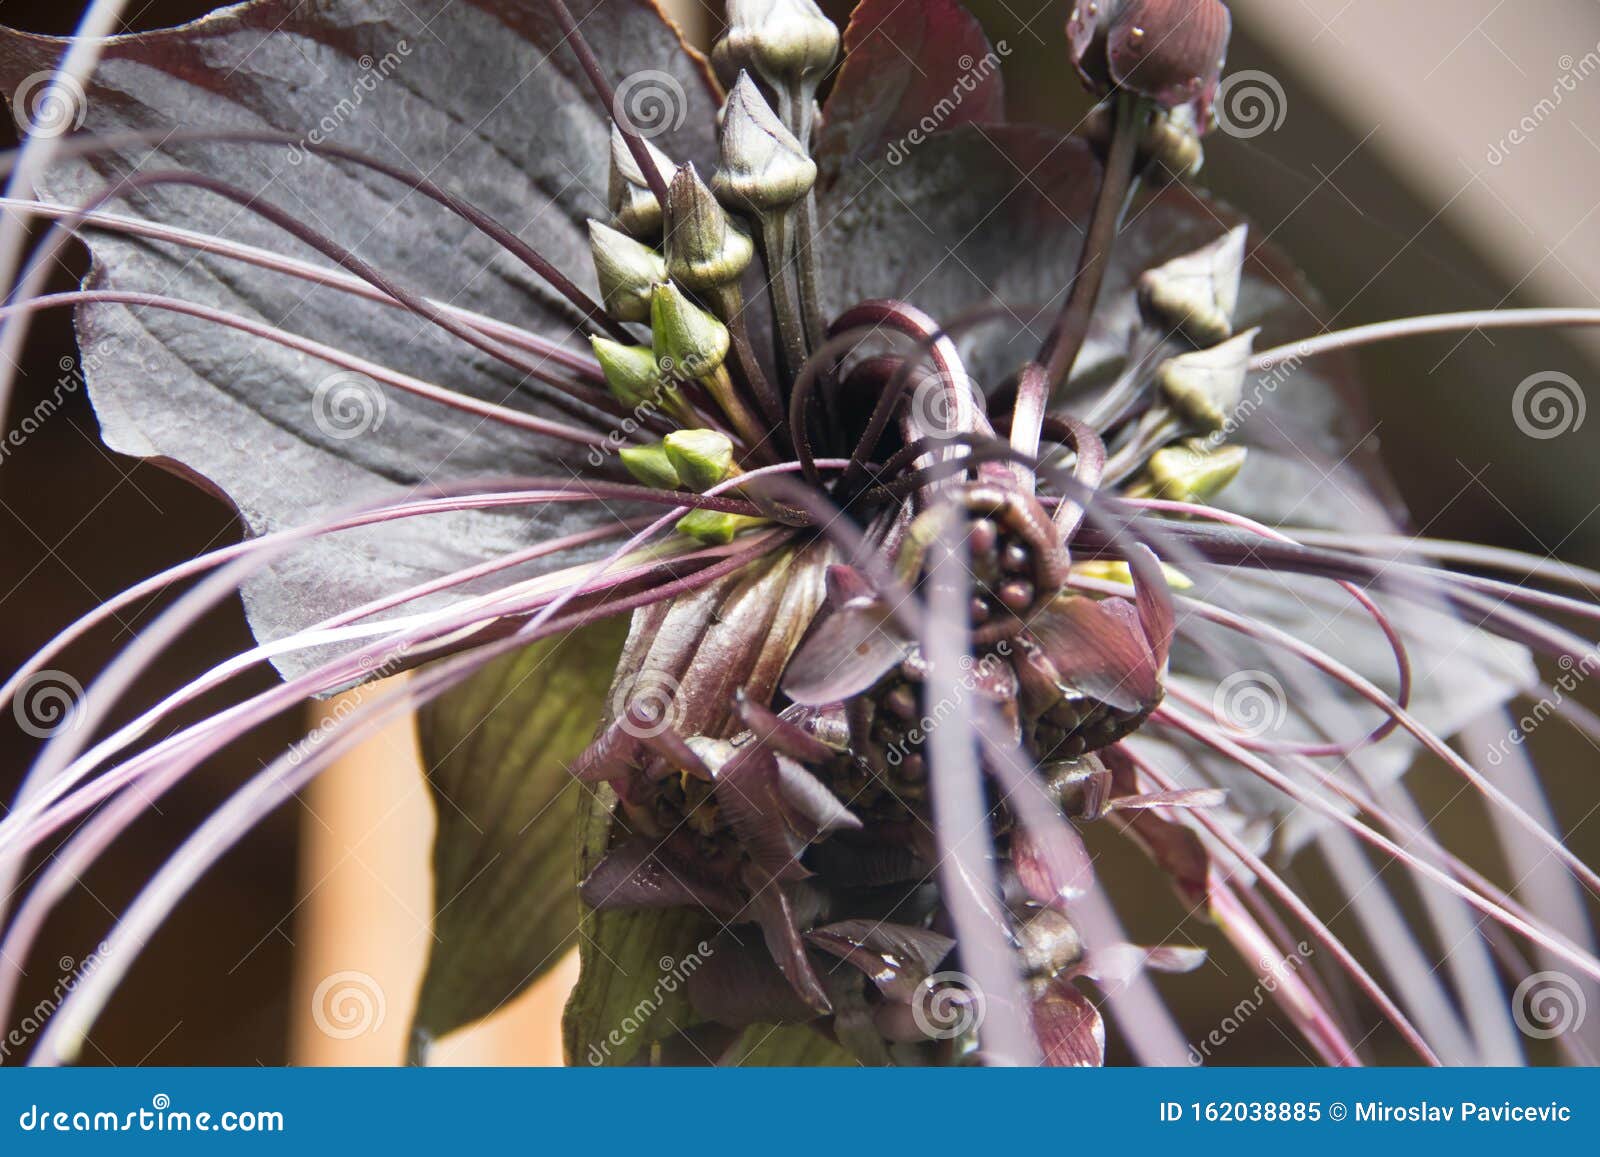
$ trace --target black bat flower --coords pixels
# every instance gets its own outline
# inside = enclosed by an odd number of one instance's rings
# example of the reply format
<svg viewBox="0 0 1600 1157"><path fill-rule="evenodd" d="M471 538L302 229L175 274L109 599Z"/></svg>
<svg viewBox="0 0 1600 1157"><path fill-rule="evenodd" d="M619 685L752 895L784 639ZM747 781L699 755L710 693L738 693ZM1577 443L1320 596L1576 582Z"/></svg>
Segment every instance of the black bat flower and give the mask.
<svg viewBox="0 0 1600 1157"><path fill-rule="evenodd" d="M1346 869L1372 845L1425 884L1441 928L1484 917L1589 978L1600 965L1538 902L1509 898L1422 826L1397 777L1425 749L1483 795L1518 845L1600 883L1535 817L1441 740L1537 681L1527 647L1573 662L1583 642L1536 612L1597 613L1582 599L1432 567L1428 557L1484 558L1391 535L1397 518L1337 351L1408 331L1408 324L1319 336L1315 299L1286 262L1231 212L1174 179L1194 172L1230 29L1222 3L1080 3L1063 47L1108 103L1082 136L1005 122L999 57L955 0L863 0L843 34L808 0L734 4L710 66L643 0L254 0L180 29L108 40L82 76L52 39L0 33L5 90L82 101L73 135L36 134L16 163L37 183L7 208L53 224L0 312L10 342L38 309L74 306L89 386L108 446L169 464L231 500L252 537L153 579L72 627L6 684L19 701L65 643L154 589L205 576L94 684L0 826L5 865L88 816L11 919L0 962L21 960L58 883L240 732L305 699L409 669L412 677L280 758L204 825L148 886L111 934L118 950L139 945L199 872L260 817L389 716L417 710L439 810L436 943L416 1017L416 1048L500 1006L578 940L584 969L564 1024L573 1063L1102 1064L1108 1007L1134 1056L1175 1063L1190 1052L1147 974L1192 970L1204 954L1184 944L1135 947L1124 930L1166 883L1194 919L1270 974L1285 1016L1327 1063L1358 1062L1368 1017L1385 1021L1422 1060L1472 1060L1463 1008L1505 1003L1482 940L1468 936L1452 996L1415 946L1385 948L1381 981L1284 879L1283 860L1311 841ZM260 645L112 730L104 713L175 631L239 589ZM41 1060L70 1056L134 953L119 950L73 993L38 1045ZM182 729L166 717L251 664L271 662L284 682ZM1083 835L1099 822L1146 852L1154 870L1137 879L1101 880ZM87 240L94 268L80 291L39 297L40 276L69 237ZM1396 927L1387 892L1343 877L1370 928ZM1474 326L1553 320L1503 313ZM1339 974L1360 1005L1329 995Z"/></svg>

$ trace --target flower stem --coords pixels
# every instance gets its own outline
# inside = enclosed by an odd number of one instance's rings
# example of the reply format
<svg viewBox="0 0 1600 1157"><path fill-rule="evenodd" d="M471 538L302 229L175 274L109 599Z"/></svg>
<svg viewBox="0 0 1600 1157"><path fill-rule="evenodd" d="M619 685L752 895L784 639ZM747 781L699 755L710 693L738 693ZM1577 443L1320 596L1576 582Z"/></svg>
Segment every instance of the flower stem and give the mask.
<svg viewBox="0 0 1600 1157"><path fill-rule="evenodd" d="M785 367L791 380L799 375L809 353L809 349L793 277L793 268L790 260L791 240L795 235L796 209L792 208L764 215L762 219L762 239L773 307L779 329L781 351Z"/></svg>
<svg viewBox="0 0 1600 1157"><path fill-rule="evenodd" d="M764 448L769 439L769 433L763 430L759 421L743 400L725 365L699 380L722 409L752 454L771 458L770 452Z"/></svg>
<svg viewBox="0 0 1600 1157"><path fill-rule="evenodd" d="M1407 337L1485 329L1600 326L1600 309L1570 308L1547 308L1543 309L1487 310L1421 316L1378 323L1327 333L1256 354L1249 364L1252 371L1271 370L1279 365L1329 353Z"/></svg>
<svg viewBox="0 0 1600 1157"><path fill-rule="evenodd" d="M1040 354L1052 388L1064 383L1082 347L1109 262L1110 253L1124 205L1134 185L1140 130L1147 106L1142 99L1124 93L1118 97L1115 128L1098 195L1072 286L1058 319Z"/></svg>

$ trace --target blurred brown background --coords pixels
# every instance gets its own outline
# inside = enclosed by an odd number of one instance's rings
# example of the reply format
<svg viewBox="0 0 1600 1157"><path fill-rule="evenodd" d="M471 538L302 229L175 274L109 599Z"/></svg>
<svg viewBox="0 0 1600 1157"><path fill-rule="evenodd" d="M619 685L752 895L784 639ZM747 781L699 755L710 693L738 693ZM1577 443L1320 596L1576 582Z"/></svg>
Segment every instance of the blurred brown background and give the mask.
<svg viewBox="0 0 1600 1157"><path fill-rule="evenodd" d="M1600 6L1580 0L1530 0L1510 7L1487 0L1239 0L1230 72L1257 70L1274 84L1282 122L1261 134L1212 135L1203 182L1254 217L1306 268L1342 325L1439 310L1539 304L1594 305L1600 179L1600 76L1583 76L1548 114L1539 105L1600 43ZM1511 425L1511 393L1532 372L1564 371L1586 387L1597 380L1593 343L1563 335L1532 333L1416 341L1374 350L1361 357L1384 450L1420 524L1435 536L1468 538L1591 563L1600 561L1595 455L1600 446L1600 417L1556 440L1532 442ZM291 997L298 866L317 858L297 841L322 838L296 808L286 808L220 864L156 938L94 1035L87 1063L285 1063L303 992ZM88 402L80 393L0 468L0 664L10 671L51 634L113 592L238 534L228 511L173 477L100 448ZM290 719L237 747L167 799L67 898L30 967L21 1007L28 1008L59 979L58 957L82 958L166 853L238 783L299 733ZM1067 5L972 0L994 41L1005 40L1012 116L1076 124L1085 102L1065 63L1060 31ZM1549 728L1534 738L1561 816L1584 816L1595 801L1593 750ZM168 688L249 644L240 614L234 606L219 611L151 676L151 689ZM34 324L16 414L51 393L73 346L67 317L54 313ZM60 0L0 0L0 22L42 32L70 32L78 5ZM1232 1043L1223 1063L1300 1063L1264 1014ZM150 616L150 607L66 656L61 666L86 678ZM130 6L137 29L177 23L214 7L202 0L157 0ZM0 795L8 799L32 747L8 721L0 730ZM1176 984L1192 1025L1210 1024L1204 993ZM1530 116L1538 129L1495 164L1492 150ZM1589 862L1600 860L1600 838L1582 827L1572 841ZM712 5L685 4L701 33L716 26ZM405 993L391 996L390 1017L405 1018Z"/></svg>

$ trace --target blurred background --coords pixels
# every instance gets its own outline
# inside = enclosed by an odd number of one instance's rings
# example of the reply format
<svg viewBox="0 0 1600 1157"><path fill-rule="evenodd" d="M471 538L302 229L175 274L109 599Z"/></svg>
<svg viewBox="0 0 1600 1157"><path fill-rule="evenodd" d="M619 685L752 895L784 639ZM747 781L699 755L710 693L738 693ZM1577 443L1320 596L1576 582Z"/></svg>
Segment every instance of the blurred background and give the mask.
<svg viewBox="0 0 1600 1157"><path fill-rule="evenodd" d="M1590 0L1233 0L1236 25L1228 71L1239 77L1229 128L1209 137L1202 183L1248 214L1303 266L1341 327L1423 312L1502 306L1595 305L1600 238L1600 5ZM412 759L412 737L402 728L318 785L314 796L283 809L208 875L146 952L92 1038L87 1064L395 1063L427 943L429 814ZM1522 437L1513 421L1512 395L1531 374L1564 373L1580 385L1579 402L1598 379L1600 343L1580 335L1533 332L1428 339L1375 348L1360 356L1376 433L1420 529L1592 564L1600 562L1599 416L1546 440ZM171 475L101 448L87 398L71 390L62 409L0 467L0 663L9 671L70 620L148 574L238 537L231 511ZM30 1009L85 957L165 854L237 785L302 732L302 720L285 720L234 749L161 803L62 903L29 970L19 1007ZM1087 107L1062 47L1066 1L970 0L993 41L1006 43L1011 117L1075 125ZM446 1047L444 1060L552 1063L561 975L474 1036ZM1585 817L1595 802L1593 749L1552 727L1532 738L1560 817ZM330 978L352 970L377 981L383 1021L353 1040L320 1030L312 1008ZM226 606L166 658L151 680L167 688L250 645L238 607ZM74 349L67 317L49 313L34 325L14 414L51 395ZM1217 1063L1301 1064L1302 1057L1264 1011L1235 1037ZM1203 1028L1241 995L1238 978L1169 986L1186 1022ZM0 0L0 22L37 32L69 33L80 6L63 0ZM146 608L66 656L64 668L89 674L125 643L155 608ZM34 743L6 720L0 727L0 798L10 798ZM215 7L200 0L130 4L132 30L180 23ZM702 45L720 25L720 4L669 4ZM1589 863L1600 861L1598 833L1577 825L1570 843ZM1458 807L1445 817L1470 837L1482 818ZM1318 895L1314 864L1303 884ZM826 4L842 22L850 5Z"/></svg>

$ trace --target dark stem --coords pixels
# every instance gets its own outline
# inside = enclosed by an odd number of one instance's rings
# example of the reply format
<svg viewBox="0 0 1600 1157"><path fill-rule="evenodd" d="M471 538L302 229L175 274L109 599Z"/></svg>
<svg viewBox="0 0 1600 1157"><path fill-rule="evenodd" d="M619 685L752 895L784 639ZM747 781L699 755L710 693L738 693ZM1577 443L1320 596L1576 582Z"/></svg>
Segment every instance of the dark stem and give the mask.
<svg viewBox="0 0 1600 1157"><path fill-rule="evenodd" d="M1127 94L1118 95L1115 129L1098 196L1071 289L1039 359L1046 367L1048 381L1053 388L1064 383L1081 349L1102 286L1123 207L1134 185L1140 131L1146 109L1143 99Z"/></svg>

